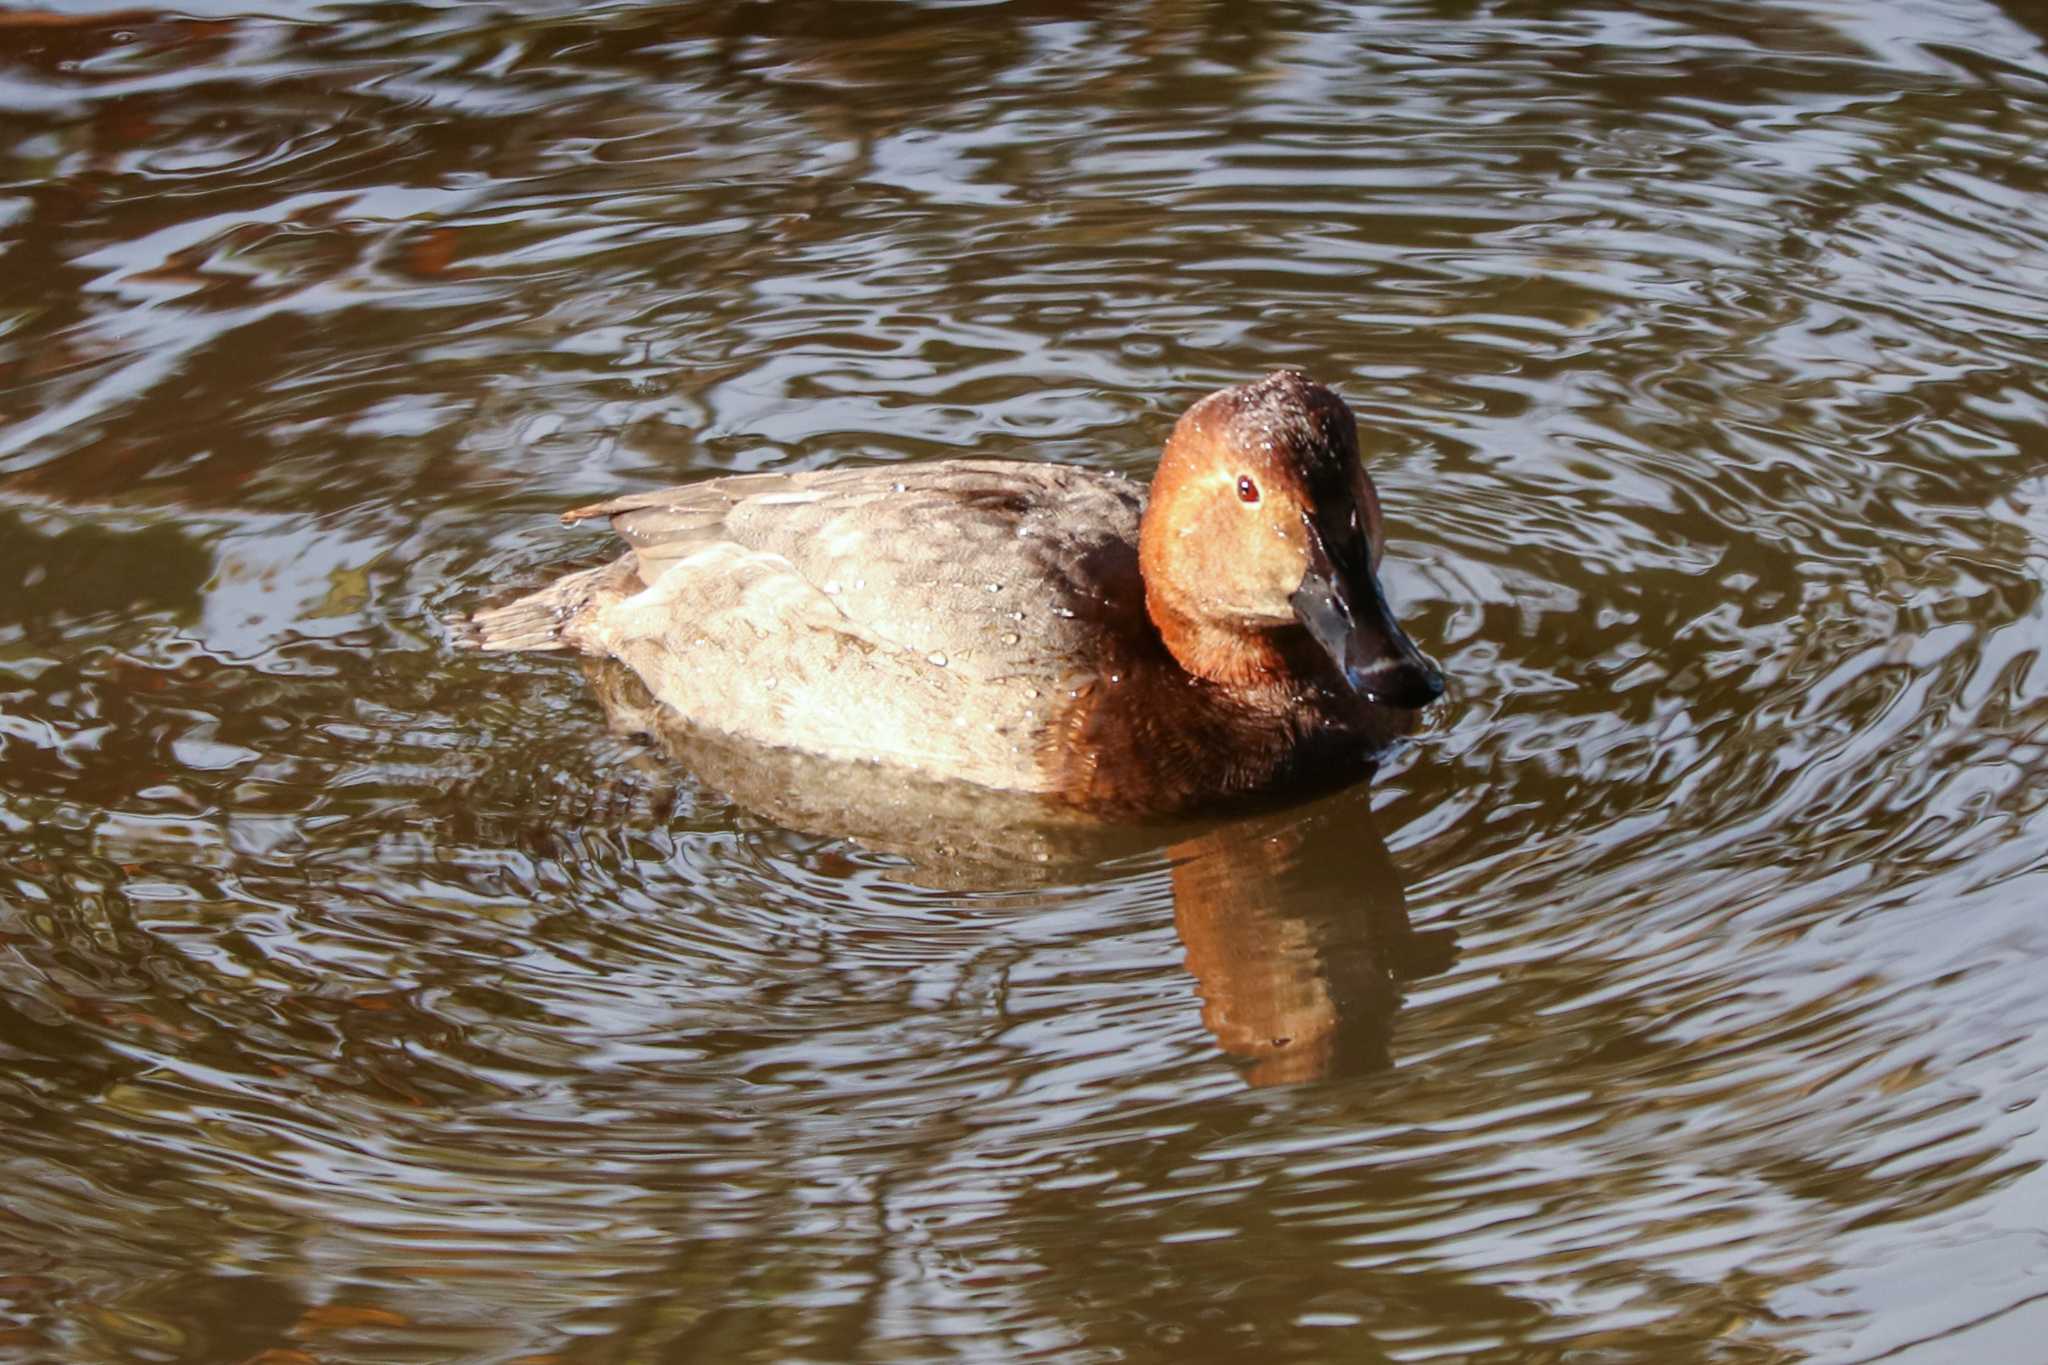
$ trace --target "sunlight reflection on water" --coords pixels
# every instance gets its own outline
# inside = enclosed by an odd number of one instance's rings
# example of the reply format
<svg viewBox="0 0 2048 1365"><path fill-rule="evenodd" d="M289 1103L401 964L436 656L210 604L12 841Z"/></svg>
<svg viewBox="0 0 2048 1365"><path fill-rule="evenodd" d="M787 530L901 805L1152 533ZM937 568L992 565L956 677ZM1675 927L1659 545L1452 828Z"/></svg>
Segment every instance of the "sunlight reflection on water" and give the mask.
<svg viewBox="0 0 2048 1365"><path fill-rule="evenodd" d="M14 1190L0 1219L0 1351L38 1360L1563 1359L2026 1359L2041 1326L2042 846L2047 221L2041 27L2018 5L1332 6L1050 3L974 5L197 7L0 14L0 1142ZM1009 454L1143 474L1188 399L1285 362L1326 378L1356 407L1391 520L1387 585L1455 692L1370 787L1250 823L1154 832L990 871L1001 837L935 859L824 828L800 771L743 791L748 762L697 752L698 775L606 727L614 697L563 660L454 654L436 620L597 553L551 514L592 496L708 473Z"/></svg>

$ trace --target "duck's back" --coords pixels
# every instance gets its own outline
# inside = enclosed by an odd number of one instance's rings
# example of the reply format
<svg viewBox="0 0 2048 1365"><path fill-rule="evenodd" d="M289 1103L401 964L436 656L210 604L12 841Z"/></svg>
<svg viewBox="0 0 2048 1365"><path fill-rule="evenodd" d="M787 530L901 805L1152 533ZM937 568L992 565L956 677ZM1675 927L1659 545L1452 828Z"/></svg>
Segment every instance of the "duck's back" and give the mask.
<svg viewBox="0 0 2048 1365"><path fill-rule="evenodd" d="M966 461L917 466L732 477L620 498L569 513L571 521L605 515L631 549L626 556L475 619L476 642L488 649L569 647L622 660L687 721L721 732L838 758L872 759L1007 790L1048 790L1055 782L1038 750L1065 695L1090 684L1148 632L1136 551L1144 489L1120 478L1054 465Z"/></svg>

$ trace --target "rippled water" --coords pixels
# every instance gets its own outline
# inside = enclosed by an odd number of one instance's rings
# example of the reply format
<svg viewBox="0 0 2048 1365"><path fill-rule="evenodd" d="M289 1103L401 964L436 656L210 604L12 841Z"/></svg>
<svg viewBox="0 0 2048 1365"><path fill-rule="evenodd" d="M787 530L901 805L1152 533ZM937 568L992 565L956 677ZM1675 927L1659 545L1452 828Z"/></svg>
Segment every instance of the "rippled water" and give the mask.
<svg viewBox="0 0 2048 1365"><path fill-rule="evenodd" d="M201 0L177 13L0 10L0 1355L28 1361L421 1361L2026 1360L2048 1327L2048 1140L2043 1137L2048 571L2048 28L2020 0L1899 3L966 4L272 6ZM1454 692L1370 786L1252 823L1136 834L1004 878L807 828L801 811L612 733L606 684L559 658L482 659L448 650L437 618L592 556L548 514L580 499L714 471L1013 454L1143 473L1187 400L1283 363L1307 366L1355 405L1394 529L1387 584Z"/></svg>

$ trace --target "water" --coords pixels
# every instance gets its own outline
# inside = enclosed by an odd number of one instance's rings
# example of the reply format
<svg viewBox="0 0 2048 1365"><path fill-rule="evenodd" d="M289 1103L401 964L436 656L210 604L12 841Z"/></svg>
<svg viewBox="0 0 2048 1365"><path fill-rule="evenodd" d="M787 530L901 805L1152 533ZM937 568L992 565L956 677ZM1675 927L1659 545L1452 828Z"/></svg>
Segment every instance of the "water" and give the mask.
<svg viewBox="0 0 2048 1365"><path fill-rule="evenodd" d="M0 1355L33 1362L1970 1360L2031 1359L2048 1324L2044 803L2048 534L2048 28L2020 0L1895 3L942 4L273 6L206 0L169 15L88 5L0 16ZM1393 533L1385 581L1454 692L1371 786L1245 824L1152 833L995 878L977 855L938 868L797 825L618 736L572 661L452 653L437 618L591 558L598 538L552 519L579 500L713 472L1016 454L1143 474L1181 405L1287 362L1337 384L1358 411Z"/></svg>

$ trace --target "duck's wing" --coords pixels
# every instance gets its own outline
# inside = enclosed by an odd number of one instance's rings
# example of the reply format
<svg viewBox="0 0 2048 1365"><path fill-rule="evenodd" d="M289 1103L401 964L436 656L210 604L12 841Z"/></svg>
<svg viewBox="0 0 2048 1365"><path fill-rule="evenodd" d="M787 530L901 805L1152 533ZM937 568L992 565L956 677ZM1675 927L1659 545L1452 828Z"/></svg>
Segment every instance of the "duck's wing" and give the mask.
<svg viewBox="0 0 2048 1365"><path fill-rule="evenodd" d="M808 476L773 473L727 477L626 495L563 512L562 522L572 524L601 517L609 519L613 530L632 547L631 560L643 586L651 586L667 567L699 548L731 539L725 523L735 506L751 498L791 492Z"/></svg>
<svg viewBox="0 0 2048 1365"><path fill-rule="evenodd" d="M570 522L605 517L632 549L631 562L641 584L650 587L673 574L714 573L735 547L787 563L788 571L825 598L854 633L979 674L994 676L1043 670L1048 657L1082 663L1101 654L1101 641L1145 628L1136 534L1144 503L1143 486L1118 477L1065 466L987 461L959 461L924 465L730 477L608 500L565 514Z"/></svg>

